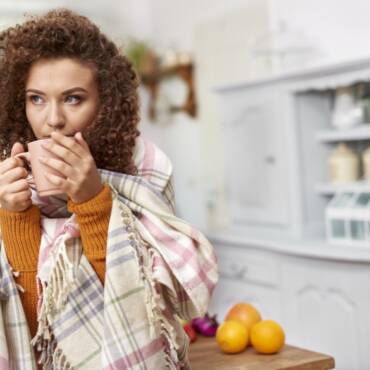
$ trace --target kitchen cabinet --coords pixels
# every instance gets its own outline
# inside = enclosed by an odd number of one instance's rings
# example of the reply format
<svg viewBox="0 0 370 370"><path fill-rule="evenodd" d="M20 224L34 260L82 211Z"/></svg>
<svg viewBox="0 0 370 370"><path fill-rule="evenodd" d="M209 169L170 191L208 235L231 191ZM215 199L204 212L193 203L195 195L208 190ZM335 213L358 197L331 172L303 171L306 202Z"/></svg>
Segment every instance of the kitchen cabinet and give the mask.
<svg viewBox="0 0 370 370"><path fill-rule="evenodd" d="M357 191L360 187L362 191L370 191L370 182L360 181L342 186L330 184L328 158L336 144L345 141L360 155L363 150L370 145L370 131L367 122L351 129L341 130L335 129L331 124L335 92L340 87L352 88L361 84L370 86L370 58L336 65L317 67L243 83L220 86L214 89L220 98L222 128L224 140L225 164L225 185L228 208L230 233L249 235L264 235L268 234L282 237L325 238L325 208L333 195L342 190Z"/></svg>
<svg viewBox="0 0 370 370"><path fill-rule="evenodd" d="M280 228L286 226L288 221L287 217L288 189L287 185L284 121L284 98L275 88L264 88L248 89L248 93L243 87L228 91L223 93L223 133L225 149L226 176L230 210L233 225L246 225L255 223Z"/></svg>
<svg viewBox="0 0 370 370"><path fill-rule="evenodd" d="M220 97L225 148L225 181L230 221L224 229L205 231L216 247L220 266L220 283L216 289L210 310L223 319L228 308L238 301L245 300L255 304L265 318L276 320L285 328L288 343L327 353L335 357L338 370L370 370L370 353L367 347L370 340L370 245L359 246L354 243L329 244L326 239L325 226L325 209L336 192L370 192L370 182L361 180L339 186L330 182L328 157L338 142L345 142L360 155L370 144L370 123L365 121L362 125L343 130L335 129L331 123L335 93L341 87L350 88L363 84L370 86L370 58L333 65L320 66L248 82L217 87L215 91Z"/></svg>
<svg viewBox="0 0 370 370"><path fill-rule="evenodd" d="M332 354L335 358L339 369L361 370L370 368L370 357L368 353L367 344L370 340L370 322L368 313L370 308L370 290L364 288L364 283L370 279L370 264L356 264L345 262L309 260L303 261L295 257L289 257L282 260L282 269L284 286L282 298L286 303L284 307L284 315L286 319L286 329L289 333L290 341L296 345Z"/></svg>
<svg viewBox="0 0 370 370"><path fill-rule="evenodd" d="M298 245L293 241L258 241L224 235L215 235L211 239L219 259L220 281L216 288L210 309L211 314L216 313L221 322L224 318L227 310L234 304L240 301L248 301L258 308L264 319L271 319L280 323L285 330L287 343L312 350L327 353L336 359L336 370L361 370L370 369L370 356L367 346L370 340L370 290L367 283L370 279L370 250L351 257L344 248L341 252L323 244L319 250L315 244Z"/></svg>
<svg viewBox="0 0 370 370"><path fill-rule="evenodd" d="M281 318L280 304L280 273L274 260L270 258L270 254L263 254L263 252L249 254L247 260L243 251L237 248L233 248L233 254L224 252L229 249L227 244L217 248L217 253L219 264L219 270L222 277L216 287L212 306L217 313L219 318L223 320L229 308L238 301L246 301L251 303L268 316L272 314L279 319Z"/></svg>

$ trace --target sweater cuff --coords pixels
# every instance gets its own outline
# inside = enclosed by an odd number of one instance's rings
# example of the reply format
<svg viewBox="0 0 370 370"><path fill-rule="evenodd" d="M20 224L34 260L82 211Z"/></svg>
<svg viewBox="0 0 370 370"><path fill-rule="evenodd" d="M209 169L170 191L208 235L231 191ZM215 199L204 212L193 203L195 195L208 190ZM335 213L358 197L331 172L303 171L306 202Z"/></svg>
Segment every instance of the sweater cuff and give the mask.
<svg viewBox="0 0 370 370"><path fill-rule="evenodd" d="M6 252L9 262L13 268L19 271L35 271L37 267L38 256L41 238L40 217L40 211L38 207L33 205L23 212L17 212L9 211L3 208L0 209L0 224Z"/></svg>
<svg viewBox="0 0 370 370"><path fill-rule="evenodd" d="M89 216L97 212L102 212L104 213L111 210L112 202L112 198L111 191L110 187L105 183L102 190L96 196L89 200L81 203L74 203L70 198L67 203L67 207L69 212L74 213L78 216Z"/></svg>
<svg viewBox="0 0 370 370"><path fill-rule="evenodd" d="M78 223L80 227L81 236L84 253L90 262L104 259L106 254L107 232L108 232L110 216L112 207L112 199L111 190L108 185L105 184L101 192L93 198L85 202L76 204L71 200L68 201L68 210L71 212L76 214Z"/></svg>

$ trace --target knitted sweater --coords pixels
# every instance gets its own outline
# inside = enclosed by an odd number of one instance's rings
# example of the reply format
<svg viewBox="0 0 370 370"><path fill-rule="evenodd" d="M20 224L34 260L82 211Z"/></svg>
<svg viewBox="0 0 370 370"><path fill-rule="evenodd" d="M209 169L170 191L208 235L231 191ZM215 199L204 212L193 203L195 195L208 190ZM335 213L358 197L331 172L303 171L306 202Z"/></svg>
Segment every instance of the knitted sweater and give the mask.
<svg viewBox="0 0 370 370"><path fill-rule="evenodd" d="M3 239L8 260L13 269L20 273L15 282L23 287L25 293L21 293L21 299L32 337L36 334L37 326L37 294L36 277L39 248L41 239L40 216L40 211L38 207L34 205L25 211L21 212L11 212L4 209L0 209L0 225ZM102 282L104 282L107 233L112 203L111 192L109 186L105 185L100 193L93 198L85 202L77 204L69 200L67 206L69 211L76 214L77 220L80 227L80 231L84 253Z"/></svg>

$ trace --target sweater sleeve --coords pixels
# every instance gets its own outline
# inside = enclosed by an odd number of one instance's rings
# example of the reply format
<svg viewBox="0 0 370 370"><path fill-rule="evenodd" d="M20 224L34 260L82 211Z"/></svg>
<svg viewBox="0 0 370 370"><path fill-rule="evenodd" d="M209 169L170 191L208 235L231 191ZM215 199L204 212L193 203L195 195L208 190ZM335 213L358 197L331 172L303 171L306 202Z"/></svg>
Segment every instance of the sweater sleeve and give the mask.
<svg viewBox="0 0 370 370"><path fill-rule="evenodd" d="M80 227L81 236L84 253L96 272L100 280L104 283L105 271L106 249L108 228L112 204L112 200L111 191L108 185L104 185L102 191L92 199L82 203L75 203L71 200L68 201L68 210L71 212L76 214L77 220Z"/></svg>
<svg viewBox="0 0 370 370"><path fill-rule="evenodd" d="M35 271L37 268L38 253L41 239L40 216L40 211L38 207L34 205L22 212L13 212L0 208L0 224L7 257L10 264L14 269L21 272L28 271Z"/></svg>
<svg viewBox="0 0 370 370"><path fill-rule="evenodd" d="M37 295L36 276L39 248L41 239L40 216L40 211L38 207L33 205L25 211L21 212L12 212L4 209L0 209L0 225L4 244L8 260L13 269L20 272L20 275L16 278L16 282L21 285L24 291L20 296L32 337L36 334L37 326Z"/></svg>

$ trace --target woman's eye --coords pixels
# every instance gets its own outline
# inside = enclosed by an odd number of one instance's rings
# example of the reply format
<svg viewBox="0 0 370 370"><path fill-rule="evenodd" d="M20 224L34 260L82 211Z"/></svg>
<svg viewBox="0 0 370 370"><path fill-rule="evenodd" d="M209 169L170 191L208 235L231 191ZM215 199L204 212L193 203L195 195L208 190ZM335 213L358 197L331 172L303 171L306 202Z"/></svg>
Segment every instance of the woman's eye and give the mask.
<svg viewBox="0 0 370 370"><path fill-rule="evenodd" d="M42 104L43 102L43 98L42 100L41 96L36 95L32 95L28 98L35 104Z"/></svg>
<svg viewBox="0 0 370 370"><path fill-rule="evenodd" d="M72 96L67 96L66 98L66 102L70 104L77 104L81 102L82 98L80 96L74 95L70 95Z"/></svg>

